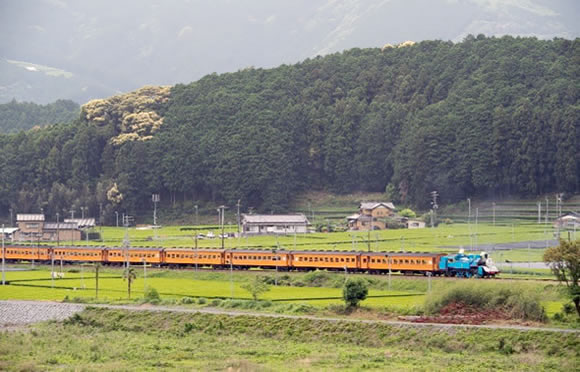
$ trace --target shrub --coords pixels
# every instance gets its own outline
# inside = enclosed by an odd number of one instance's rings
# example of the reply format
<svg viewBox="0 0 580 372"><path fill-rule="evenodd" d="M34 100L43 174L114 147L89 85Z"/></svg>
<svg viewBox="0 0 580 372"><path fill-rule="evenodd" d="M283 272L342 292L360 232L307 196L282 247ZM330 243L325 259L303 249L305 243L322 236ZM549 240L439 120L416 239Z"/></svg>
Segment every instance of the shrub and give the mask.
<svg viewBox="0 0 580 372"><path fill-rule="evenodd" d="M328 272L324 271L317 270L308 273L304 276L303 280L307 286L317 287L328 286L328 283L331 281L332 277Z"/></svg>
<svg viewBox="0 0 580 372"><path fill-rule="evenodd" d="M257 301L259 296L263 293L264 293L270 290L269 286L258 276L256 276L253 281L240 286L251 294L254 301Z"/></svg>
<svg viewBox="0 0 580 372"><path fill-rule="evenodd" d="M203 297L199 297L201 298L198 298L197 303L201 305L203 305L207 303L207 299Z"/></svg>
<svg viewBox="0 0 580 372"><path fill-rule="evenodd" d="M155 288L151 287L147 287L144 294L144 299L148 302L152 303L153 302L158 302L162 299L161 298L158 292Z"/></svg>
<svg viewBox="0 0 580 372"><path fill-rule="evenodd" d="M193 304L195 300L193 298L189 297L183 297L182 299L181 297L180 303L183 304Z"/></svg>
<svg viewBox="0 0 580 372"><path fill-rule="evenodd" d="M367 282L359 278L354 279L349 279L345 284L343 288L343 298L347 306L352 307L358 306L359 302L367 298L368 292Z"/></svg>
<svg viewBox="0 0 580 372"><path fill-rule="evenodd" d="M425 307L426 313L431 314L439 313L443 308L450 304L459 303L478 309L487 310L502 308L506 310L512 318L539 321L546 321L546 315L543 307L541 306L539 294L524 286L504 283L491 283L479 281L462 281L453 284L441 291L433 292L426 298Z"/></svg>
<svg viewBox="0 0 580 372"><path fill-rule="evenodd" d="M412 210L408 208L402 209L399 213L400 216L410 218L416 218L416 213Z"/></svg>
<svg viewBox="0 0 580 372"><path fill-rule="evenodd" d="M568 314L568 315L573 313L574 311L574 305L571 303L565 303L562 307L562 311L564 314Z"/></svg>

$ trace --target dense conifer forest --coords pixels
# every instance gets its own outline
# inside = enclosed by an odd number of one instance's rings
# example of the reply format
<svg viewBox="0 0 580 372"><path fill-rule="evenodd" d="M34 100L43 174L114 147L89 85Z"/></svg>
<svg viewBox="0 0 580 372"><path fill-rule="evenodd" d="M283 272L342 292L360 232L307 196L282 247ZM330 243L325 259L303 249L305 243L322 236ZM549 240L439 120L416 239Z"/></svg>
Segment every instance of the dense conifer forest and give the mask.
<svg viewBox="0 0 580 372"><path fill-rule="evenodd" d="M160 192L166 204L222 203L256 207L263 211L284 211L298 192L315 189L339 193L388 190L395 202L424 207L428 205L430 191L437 190L447 204L468 197L531 196L549 192L579 192L580 162L578 147L580 136L580 106L578 102L580 58L578 40L501 37L468 36L463 42L426 41L411 45L366 49L355 49L271 69L248 68L234 73L208 75L198 81L169 88L150 87L122 96L87 103L76 121L32 131L0 136L0 210L37 211L42 207L49 214L85 205L95 212L100 202L108 217L117 209L132 213L151 208L151 193Z"/></svg>
<svg viewBox="0 0 580 372"><path fill-rule="evenodd" d="M58 100L51 104L41 105L29 102L18 102L13 99L12 101L4 104L0 104L0 133L10 133L45 126L51 124L69 122L77 118L79 114L80 108L78 104L69 100Z"/></svg>

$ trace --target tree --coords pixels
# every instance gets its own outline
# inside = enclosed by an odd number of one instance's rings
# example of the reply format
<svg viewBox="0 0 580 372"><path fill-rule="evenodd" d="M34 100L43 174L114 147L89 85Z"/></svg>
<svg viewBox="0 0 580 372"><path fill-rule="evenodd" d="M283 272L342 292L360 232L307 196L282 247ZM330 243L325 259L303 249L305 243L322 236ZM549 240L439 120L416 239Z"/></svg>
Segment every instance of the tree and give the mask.
<svg viewBox="0 0 580 372"><path fill-rule="evenodd" d="M269 286L258 276L257 275L253 281L245 284L241 286L241 287L250 293L255 301L257 301L259 296L263 293L264 293L270 290Z"/></svg>
<svg viewBox="0 0 580 372"><path fill-rule="evenodd" d="M348 307L357 307L360 301L365 300L368 294L368 290L366 282L359 278L351 279L346 282L343 288L343 298L345 302Z"/></svg>
<svg viewBox="0 0 580 372"><path fill-rule="evenodd" d="M412 210L408 208L401 210L399 213L400 216L410 218L416 218L416 213Z"/></svg>
<svg viewBox="0 0 580 372"><path fill-rule="evenodd" d="M124 277L125 280L127 280L128 288L128 297L130 300L131 296L131 286L133 282L136 278L137 276L135 270L132 268L128 268L130 269L125 270Z"/></svg>
<svg viewBox="0 0 580 372"><path fill-rule="evenodd" d="M543 259L550 268L558 280L566 284L568 290L580 318L580 288L579 284L580 276L580 240L570 241L560 240L559 246L548 248L544 254Z"/></svg>

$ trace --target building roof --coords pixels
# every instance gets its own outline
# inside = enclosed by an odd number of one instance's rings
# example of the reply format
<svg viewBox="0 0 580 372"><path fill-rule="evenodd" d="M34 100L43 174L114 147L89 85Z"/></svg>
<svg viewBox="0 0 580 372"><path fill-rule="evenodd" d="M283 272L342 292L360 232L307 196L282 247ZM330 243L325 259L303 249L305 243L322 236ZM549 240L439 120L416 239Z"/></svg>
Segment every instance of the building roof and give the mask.
<svg viewBox="0 0 580 372"><path fill-rule="evenodd" d="M95 218L85 218L83 219L79 218L77 219L64 219L65 224L66 223L75 223L77 224L79 228L94 227L95 227Z"/></svg>
<svg viewBox="0 0 580 372"><path fill-rule="evenodd" d="M249 224L309 224L308 220L304 214L298 214L276 215L256 215L242 214L242 222Z"/></svg>
<svg viewBox="0 0 580 372"><path fill-rule="evenodd" d="M372 210L380 206L382 206L392 210L396 209L393 203L391 202L361 202L359 208L360 209L368 209Z"/></svg>
<svg viewBox="0 0 580 372"><path fill-rule="evenodd" d="M44 228L44 230L74 230L78 229L78 225L75 223L71 223L61 222L59 223L45 223Z"/></svg>
<svg viewBox="0 0 580 372"><path fill-rule="evenodd" d="M41 222L45 220L45 216L42 214L17 214L17 222Z"/></svg>
<svg viewBox="0 0 580 372"><path fill-rule="evenodd" d="M6 228L0 228L0 233L8 234L12 234L16 231L20 229L18 228L10 227Z"/></svg>

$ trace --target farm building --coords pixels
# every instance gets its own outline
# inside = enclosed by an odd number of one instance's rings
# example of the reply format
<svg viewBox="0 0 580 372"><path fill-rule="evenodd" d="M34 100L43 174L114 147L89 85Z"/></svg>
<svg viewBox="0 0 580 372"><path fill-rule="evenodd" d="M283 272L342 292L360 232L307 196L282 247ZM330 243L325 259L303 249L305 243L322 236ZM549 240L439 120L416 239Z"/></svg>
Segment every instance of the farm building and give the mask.
<svg viewBox="0 0 580 372"><path fill-rule="evenodd" d="M45 216L42 214L17 214L16 224L19 230L15 233L14 239L19 241L34 240L41 240L44 226Z"/></svg>
<svg viewBox="0 0 580 372"><path fill-rule="evenodd" d="M386 228L385 218L394 216L396 209L392 202L362 202L359 206L359 212L347 217L349 229L354 230L380 230Z"/></svg>
<svg viewBox="0 0 580 372"><path fill-rule="evenodd" d="M19 241L64 241L81 240L81 233L76 222L65 222L55 223L45 222L45 216L42 214L17 214L17 222L18 230L14 234L14 240Z"/></svg>
<svg viewBox="0 0 580 372"><path fill-rule="evenodd" d="M276 234L283 234L306 233L308 232L309 221L304 214L271 215L261 215L241 214L242 219L241 222L243 235Z"/></svg>

